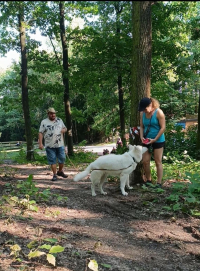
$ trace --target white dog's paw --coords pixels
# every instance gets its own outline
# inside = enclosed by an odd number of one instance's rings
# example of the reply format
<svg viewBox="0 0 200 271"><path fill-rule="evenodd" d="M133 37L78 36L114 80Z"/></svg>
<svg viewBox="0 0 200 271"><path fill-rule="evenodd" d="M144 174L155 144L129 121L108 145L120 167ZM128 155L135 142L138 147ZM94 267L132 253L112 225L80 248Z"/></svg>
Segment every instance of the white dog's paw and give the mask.
<svg viewBox="0 0 200 271"><path fill-rule="evenodd" d="M96 196L96 193L92 193L92 196Z"/></svg>
<svg viewBox="0 0 200 271"><path fill-rule="evenodd" d="M107 195L107 192L102 191L101 194L103 195Z"/></svg>
<svg viewBox="0 0 200 271"><path fill-rule="evenodd" d="M127 186L128 189L131 190L134 188L131 186Z"/></svg>
<svg viewBox="0 0 200 271"><path fill-rule="evenodd" d="M128 196L128 193L126 192L121 193L125 196Z"/></svg>

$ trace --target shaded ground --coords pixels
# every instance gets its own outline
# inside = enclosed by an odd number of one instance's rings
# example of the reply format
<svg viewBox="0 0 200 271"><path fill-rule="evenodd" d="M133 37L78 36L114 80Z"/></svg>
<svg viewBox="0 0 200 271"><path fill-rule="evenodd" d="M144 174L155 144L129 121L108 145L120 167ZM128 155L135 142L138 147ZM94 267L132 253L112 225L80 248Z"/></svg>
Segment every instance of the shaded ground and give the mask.
<svg viewBox="0 0 200 271"><path fill-rule="evenodd" d="M93 259L97 262L99 271L111 270L116 271L172 271L176 270L189 271L200 271L200 220L188 216L178 215L174 218L173 214L162 210L162 206L166 205L165 198L170 192L170 182L165 182L164 187L164 195L156 193L153 189L146 191L137 184L127 197L121 195L118 181L108 181L103 189L109 193L105 197L98 193L96 197L91 196L89 177L78 183L72 181L74 175L78 172L75 168L65 168L65 172L69 175L68 179L59 178L57 182L51 183L51 172L48 167L9 165L10 175L2 175L0 179L0 194L5 193L5 183L13 183L19 180L25 180L32 173L35 184L42 190L49 188L51 193L64 197L68 197L67 201L59 200L54 197L49 203L42 202L38 204L39 208L38 212L33 212L14 207L0 208L0 270L6 271L15 270L26 270L45 271L49 270L70 271L83 271L96 270L88 268L88 263ZM44 238L55 238L59 241L55 244L64 247L64 251L57 254L55 267L48 262L45 255L30 260L27 256L31 250L26 246L33 240L37 241L37 246L45 243ZM17 256L10 255L13 244L18 244L21 250ZM8 165L1 165L2 169ZM20 258L21 262L15 259Z"/></svg>

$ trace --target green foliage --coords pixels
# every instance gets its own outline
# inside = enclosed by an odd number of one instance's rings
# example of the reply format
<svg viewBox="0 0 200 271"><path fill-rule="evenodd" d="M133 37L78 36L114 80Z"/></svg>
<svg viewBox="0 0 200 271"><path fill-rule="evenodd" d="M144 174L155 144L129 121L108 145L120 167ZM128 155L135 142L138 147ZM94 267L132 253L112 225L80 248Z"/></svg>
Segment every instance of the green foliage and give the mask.
<svg viewBox="0 0 200 271"><path fill-rule="evenodd" d="M18 205L28 205L41 202L50 202L51 200L58 201L66 202L67 201L67 197L60 197L62 196L56 194L52 194L49 188L42 190L41 192L39 188L38 188L33 180L33 175L29 175L28 179L24 181L22 181L18 180L18 181L12 184L9 183L5 185L5 192L7 196L3 199L8 201L9 203L9 199L18 203ZM18 200L22 198L25 197L25 200Z"/></svg>
<svg viewBox="0 0 200 271"><path fill-rule="evenodd" d="M46 260L51 264L54 266L56 265L56 257L57 253L63 252L65 248L59 245L53 245L47 243L53 243L55 243L54 244L58 242L58 240L54 238L47 238L42 241L44 241L48 242L41 245L34 241L31 242L26 246L30 249L34 248L34 250L31 250L28 255L28 257L29 259L39 257L43 255L46 255ZM42 251L40 250L37 249L42 249ZM47 250L48 252L45 251Z"/></svg>
<svg viewBox="0 0 200 271"><path fill-rule="evenodd" d="M12 197L4 195L3 195L2 199L6 201L12 206L18 207L19 208L23 210L35 211L36 212L38 211L38 207L35 204L37 203L33 200L30 200L28 195L27 194L25 198L19 198L16 196L12 196Z"/></svg>
<svg viewBox="0 0 200 271"><path fill-rule="evenodd" d="M196 138L197 130L197 126L192 126L188 127L186 131L183 130L181 126L175 126L173 122L169 122L166 126L165 136L166 138L166 146L164 150L164 155L168 158L165 158L164 162L166 161L168 162L173 161L173 157L175 157L179 159L179 160L183 159L183 161L187 162L191 162L189 155L193 158L199 158L199 151L196 147L196 143L197 137Z"/></svg>
<svg viewBox="0 0 200 271"><path fill-rule="evenodd" d="M70 101L72 112L73 134L77 133L75 143L86 138L90 141L96 141L112 133L112 129L120 126L118 87L118 75L122 78L123 97L126 126L129 126L130 112L130 78L132 47L131 24L131 1L104 1L74 2L66 1L65 8L70 10L70 16L66 13L66 39L69 51L69 63ZM199 74L199 53L200 43L198 38L199 6L198 2L181 1L157 2L152 7L152 50L152 78L151 95L161 101L161 107L169 120L178 119L188 113L196 113L198 104ZM1 13L0 51L2 55L13 49L19 51L19 36L15 28L19 9L24 9L27 40L28 58L28 79L30 116L32 127L33 138L37 138L40 121L46 116L46 108L53 105L59 112L59 116L65 120L65 112L63 102L62 61L62 51L59 33L59 4L50 1L47 6L45 2L17 2L9 1L0 3L2 15ZM17 62L12 68L0 76L1 93L0 130L3 140L24 140L25 128L21 98L21 67ZM35 33L36 29L51 40L46 51L39 48L40 43L29 35ZM84 24L82 28L73 28L71 22L74 14L84 19Z"/></svg>
<svg viewBox="0 0 200 271"><path fill-rule="evenodd" d="M116 154L123 154L128 151L128 146L123 146L125 145L122 146L118 144L117 148L116 149Z"/></svg>
<svg viewBox="0 0 200 271"><path fill-rule="evenodd" d="M96 271L98 271L98 264L96 260L93 259L89 261L88 266L91 270Z"/></svg>
<svg viewBox="0 0 200 271"><path fill-rule="evenodd" d="M175 183L172 184L172 194L168 197L166 199L169 204L168 206L168 210L170 209L169 208L175 212L181 212L189 214L195 216L199 216L200 218L200 179L199 174L195 173L193 174L189 172L185 172L185 175L187 179L187 182Z"/></svg>

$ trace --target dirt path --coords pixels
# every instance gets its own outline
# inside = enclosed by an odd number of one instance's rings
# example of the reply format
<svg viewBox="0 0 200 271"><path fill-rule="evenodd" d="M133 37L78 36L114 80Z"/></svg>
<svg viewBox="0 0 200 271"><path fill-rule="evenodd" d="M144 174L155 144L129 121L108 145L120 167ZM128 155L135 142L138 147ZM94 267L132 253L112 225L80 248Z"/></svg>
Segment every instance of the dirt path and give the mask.
<svg viewBox="0 0 200 271"><path fill-rule="evenodd" d="M51 173L48 167L42 167L10 165L15 173L14 177L2 176L0 180L0 188L1 194L7 182L13 183L17 180L25 180L31 173L37 187L42 190L49 188L50 193L69 198L65 201L59 201L55 198L49 203L40 203L38 212L22 211L13 207L9 209L1 208L0 231L0 270L6 271L15 270L26 270L45 271L49 270L70 271L86 271L95 270L104 271L108 270L117 271L172 271L176 270L183 271L200 271L200 220L180 215L174 216L168 212L161 210L166 204L163 199L169 194L170 187L169 183L165 183L164 194L158 194L153 191L146 192L137 184L127 197L121 196L118 181L107 182L104 186L109 195L103 196L98 193L96 197L91 197L90 182L88 178L77 183L72 180L77 171L73 168L68 168L64 170L69 175L68 179L59 178L57 182L51 183ZM65 248L63 252L57 254L55 267L48 263L45 255L30 260L27 256L30 251L26 245L34 240L40 244L44 244L44 238L54 238L58 240L57 244ZM14 244L18 244L21 249L19 257L22 261L16 261L16 257L10 256L10 247ZM89 269L88 264L92 259L98 263L98 269Z"/></svg>

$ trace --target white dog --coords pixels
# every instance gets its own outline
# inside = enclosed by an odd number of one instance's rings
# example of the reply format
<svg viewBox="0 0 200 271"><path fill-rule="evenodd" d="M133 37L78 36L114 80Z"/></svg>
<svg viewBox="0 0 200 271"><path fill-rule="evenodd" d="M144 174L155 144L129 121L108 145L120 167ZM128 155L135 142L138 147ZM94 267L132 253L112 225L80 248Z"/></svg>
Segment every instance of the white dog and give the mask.
<svg viewBox="0 0 200 271"><path fill-rule="evenodd" d="M123 195L126 196L129 194L125 191L125 185L129 189L134 189L129 184L129 174L135 169L137 165L142 159L142 154L148 150L148 148L137 145L129 145L129 151L121 155L114 154L110 154L100 157L90 164L84 171L79 173L74 177L74 181L78 181L87 176L90 172L92 170L90 178L92 183L91 186L92 196L96 196L95 190L95 186L98 182L101 194L106 195L107 193L103 191L102 185L107 179L107 175L114 176L120 176L120 188Z"/></svg>

